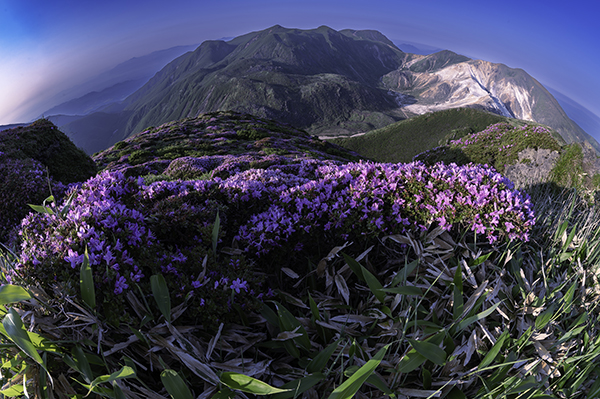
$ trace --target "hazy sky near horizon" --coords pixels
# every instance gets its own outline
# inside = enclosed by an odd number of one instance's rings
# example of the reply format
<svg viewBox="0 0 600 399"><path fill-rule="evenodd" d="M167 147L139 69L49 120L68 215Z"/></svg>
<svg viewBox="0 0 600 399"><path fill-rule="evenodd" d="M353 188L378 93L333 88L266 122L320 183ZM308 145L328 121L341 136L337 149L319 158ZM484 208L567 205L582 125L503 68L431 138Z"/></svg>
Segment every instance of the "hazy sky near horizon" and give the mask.
<svg viewBox="0 0 600 399"><path fill-rule="evenodd" d="M233 37L279 24L289 28L310 29L325 25L337 30L348 28L378 30L396 43L413 42L450 50L472 57L523 69L543 84L564 94L600 116L600 29L594 0L557 1L553 0L507 0L502 2L474 0L372 0L368 1L340 0L256 0L252 1L230 0L107 0L99 1L77 0L0 0L0 124L27 122L56 104L48 104L48 99L128 59L178 45L198 44L205 40Z"/></svg>

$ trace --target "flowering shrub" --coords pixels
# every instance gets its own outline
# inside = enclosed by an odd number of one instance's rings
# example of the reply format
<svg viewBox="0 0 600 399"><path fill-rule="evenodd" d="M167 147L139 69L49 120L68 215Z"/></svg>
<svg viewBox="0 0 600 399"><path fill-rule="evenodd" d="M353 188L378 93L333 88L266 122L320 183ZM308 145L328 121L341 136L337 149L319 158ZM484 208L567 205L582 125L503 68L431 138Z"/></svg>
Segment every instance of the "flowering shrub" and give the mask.
<svg viewBox="0 0 600 399"><path fill-rule="evenodd" d="M421 162L406 164L353 163L341 166L331 165L320 167L318 179L282 192L279 199L265 212L252 216L249 222L241 227L238 238L253 252L263 255L281 246L301 248L301 243L309 243L317 240L339 245L338 237L345 239L358 239L402 232L409 229L425 231L433 222L450 231L455 226L462 226L494 243L502 238L528 240L528 233L534 222L531 204L527 196L513 189L512 183L489 167L470 164L464 166L437 164L430 168Z"/></svg>
<svg viewBox="0 0 600 399"><path fill-rule="evenodd" d="M86 248L93 273L100 311L112 322L129 321L133 315L126 313L126 292L138 293L134 286L139 285L143 292L150 292L149 281L151 275L162 273L165 277L175 305L187 301L189 307L185 317L199 320L208 326L235 316L230 310L237 305L249 308L259 306L261 280L259 276L250 272L250 264L242 257L218 257L212 253L211 231L218 210L226 221L226 206L211 198L218 188L215 182L159 182L146 186L142 179L128 178L119 172L104 172L88 181L77 191L66 214L30 214L23 220L20 233L22 237L20 261L11 278L20 278L31 284L38 284L49 290L58 282L64 292L70 295L79 295L79 269L83 262Z"/></svg>
<svg viewBox="0 0 600 399"><path fill-rule="evenodd" d="M315 138L305 132L277 122L231 112L218 112L169 123L139 133L94 156L94 159L101 169L114 171L119 170L128 176L152 174L164 174L173 179L194 179L214 170L213 177L226 178L232 174L249 169L297 162L308 159L347 161L360 159L358 154Z"/></svg>
<svg viewBox="0 0 600 399"><path fill-rule="evenodd" d="M518 153L526 148L543 148L560 151L560 146L546 127L525 125L521 127L514 127L507 123L498 123L492 125L480 132L455 140L450 141L447 146L438 147L415 156L413 160L419 160L431 164L442 161L446 163L455 162L459 164L465 164L470 162L493 165L498 171L504 173L506 165L513 164L517 159Z"/></svg>
<svg viewBox="0 0 600 399"><path fill-rule="evenodd" d="M19 224L21 219L32 210L27 204L39 204L50 195L50 187L54 195L59 196L64 192L65 188L63 184L52 179L48 181L44 167L41 163L31 159L12 159L0 153L0 242L6 242L10 240L14 228Z"/></svg>
<svg viewBox="0 0 600 399"><path fill-rule="evenodd" d="M487 166L437 164L431 167L419 162L407 164L352 163L345 165L329 162L306 160L295 164L269 165L270 169L249 169L224 178L216 177L210 180L176 181L160 181L146 185L142 178L126 177L122 172L104 172L89 180L77 191L66 215L31 214L23 220L20 233L23 239L20 262L14 275L49 288L56 282L61 283L68 294L77 295L79 291L79 268L83 262L86 247L103 311L114 319L125 309L125 294L139 284L148 293L150 275L164 274L175 304L186 302L189 307L186 317L201 319L206 325L233 318L232 307L258 307L260 294L265 292L250 260L281 247L289 256L289 250L309 250L320 243L339 244L339 239L366 239L410 230L423 231L435 223L447 230L463 227L493 243L504 238L527 240L533 221L533 212L528 197L512 188L512 183ZM221 223L218 241L225 246L238 239L246 250L245 255L226 256L213 253L213 227L218 213Z"/></svg>

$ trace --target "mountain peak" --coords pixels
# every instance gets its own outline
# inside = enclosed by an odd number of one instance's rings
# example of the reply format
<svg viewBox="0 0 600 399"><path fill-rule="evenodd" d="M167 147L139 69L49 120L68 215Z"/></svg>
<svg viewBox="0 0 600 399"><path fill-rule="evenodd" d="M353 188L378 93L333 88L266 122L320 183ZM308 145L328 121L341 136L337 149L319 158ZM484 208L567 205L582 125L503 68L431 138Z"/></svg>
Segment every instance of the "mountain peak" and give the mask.
<svg viewBox="0 0 600 399"><path fill-rule="evenodd" d="M355 38L374 41L383 43L391 46L397 48L395 44L384 35L380 32L376 30L360 30L344 29L339 32L350 37Z"/></svg>

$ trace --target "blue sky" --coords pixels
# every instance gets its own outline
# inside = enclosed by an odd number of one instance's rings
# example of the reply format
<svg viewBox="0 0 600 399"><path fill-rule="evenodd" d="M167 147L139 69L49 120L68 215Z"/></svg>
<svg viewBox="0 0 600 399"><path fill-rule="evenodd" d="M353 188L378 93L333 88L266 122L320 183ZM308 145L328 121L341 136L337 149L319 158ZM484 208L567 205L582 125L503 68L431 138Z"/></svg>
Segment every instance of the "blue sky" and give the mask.
<svg viewBox="0 0 600 399"><path fill-rule="evenodd" d="M49 108L47 100L60 92L133 57L174 46L200 43L205 40L231 37L267 28L276 24L291 28L312 29L324 24L337 30L346 28L378 30L395 42L414 42L450 50L472 57L523 69L543 84L566 95L600 116L600 29L594 0L553 1L545 0L508 0L501 2L483 0L412 0L355 1L351 0L259 0L251 1L225 0L105 0L101 1L79 0L0 0L0 125L28 121Z"/></svg>

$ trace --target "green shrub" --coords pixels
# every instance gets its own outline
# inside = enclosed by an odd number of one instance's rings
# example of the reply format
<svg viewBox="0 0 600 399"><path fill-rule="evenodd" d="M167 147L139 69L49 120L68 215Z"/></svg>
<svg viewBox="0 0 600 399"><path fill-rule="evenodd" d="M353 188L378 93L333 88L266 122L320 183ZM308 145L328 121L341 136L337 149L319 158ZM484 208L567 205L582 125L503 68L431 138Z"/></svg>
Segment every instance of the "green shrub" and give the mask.
<svg viewBox="0 0 600 399"><path fill-rule="evenodd" d="M581 146L577 142L564 147L551 173L551 181L562 187L571 187L582 188L583 180L582 174L583 172L583 152Z"/></svg>
<svg viewBox="0 0 600 399"><path fill-rule="evenodd" d="M132 152L131 153L128 158L128 162L132 165L137 165L148 161L153 156L152 153L146 150L136 150Z"/></svg>

